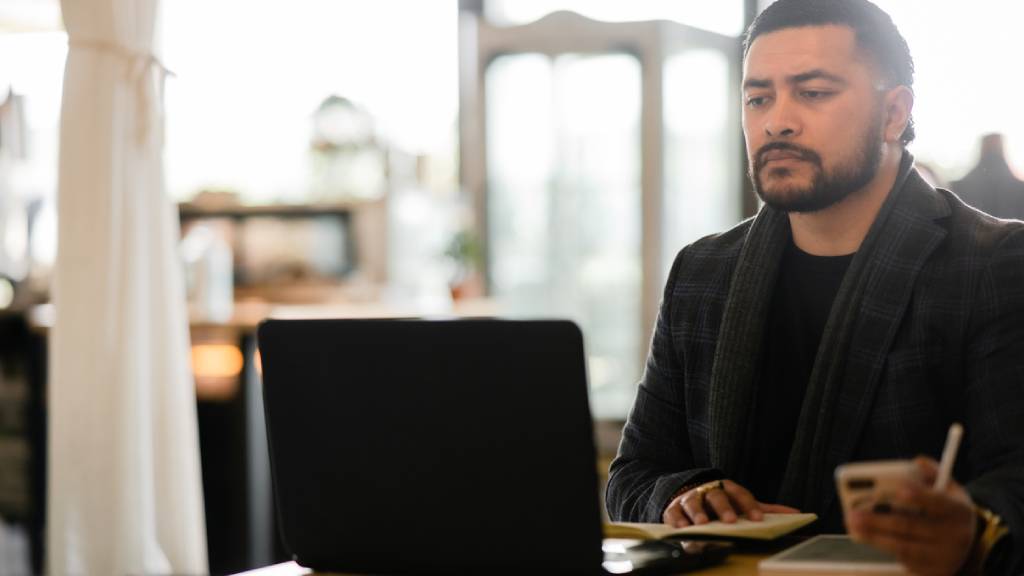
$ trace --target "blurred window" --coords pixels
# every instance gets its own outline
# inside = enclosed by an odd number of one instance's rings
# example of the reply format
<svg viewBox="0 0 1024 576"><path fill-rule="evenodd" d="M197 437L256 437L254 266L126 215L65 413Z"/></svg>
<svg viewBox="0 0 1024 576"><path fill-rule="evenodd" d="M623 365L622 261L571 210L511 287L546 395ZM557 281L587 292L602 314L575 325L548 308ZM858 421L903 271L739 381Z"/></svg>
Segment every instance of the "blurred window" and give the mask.
<svg viewBox="0 0 1024 576"><path fill-rule="evenodd" d="M651 20L671 20L727 35L739 35L743 29L744 0L716 0L712 2L704 0L485 0L485 18L498 25L524 24L536 20L552 12L562 10L572 11L593 19L612 22Z"/></svg>
<svg viewBox="0 0 1024 576"><path fill-rule="evenodd" d="M8 106L12 95L18 102L16 114L0 113L0 122L14 124L0 127L0 210L0 227L6 240L13 231L9 225L16 212L23 211L28 218L26 237L30 285L33 290L44 291L48 286L47 274L56 257L56 219L54 202L57 183L60 111L64 65L67 52L67 37L62 27L55 1L51 6L55 13L44 10L48 3L41 2L35 7L17 2L0 11L0 107ZM0 261L9 262L21 255L12 254L10 243L5 241L1 251ZM17 134L14 142L10 137L12 132ZM14 12L19 7L25 11Z"/></svg>
<svg viewBox="0 0 1024 576"><path fill-rule="evenodd" d="M305 0L270 2L175 0L162 3L162 58L177 75L167 81L166 171L171 195L182 200L204 189L233 189L248 203L301 202L310 199L312 115L328 95L339 94L362 106L372 117L374 134L392 149L455 161L458 112L458 5L457 0ZM588 299L601 289L631 301L610 306L628 328L640 324L625 312L645 296L633 289L638 277L639 202L634 195L640 159L635 123L638 64L632 56L612 52L597 55L566 54L553 57L524 53L497 59L489 69L488 119L498 127L488 140L488 160L493 165L490 225L505 236L490 238L494 289L506 294L522 289L522 298L533 297L542 311L559 306L598 328L605 312ZM915 115L918 135L910 150L947 179L959 177L975 163L978 137L993 130L1006 134L1008 160L1024 171L1024 115L1016 114L1012 100L1024 86L1024 76L1013 70L1012 43L1024 4L1002 0L876 0L893 18L909 42L917 67ZM670 57L664 67L664 191L658 262L663 275L678 248L700 236L728 226L743 175L738 163L713 162L712 157L740 158L739 132L728 116L739 111L738 98L724 86L736 86L720 53L696 50ZM56 0L10 0L0 3L0 101L12 90L23 97L27 154L16 168L0 173L1 184L42 204L32 221L32 258L36 265L54 260L55 228L52 204L56 183L61 80L67 48ZM573 10L595 19L617 22L666 18L734 37L742 32L743 1L651 0L483 0L488 20L507 25L532 21L556 10ZM639 376L643 344L622 344L621 361L603 362L601 348L620 336L600 327L607 336L588 336L593 381L629 385ZM542 280L560 288L556 293L539 288Z"/></svg>
<svg viewBox="0 0 1024 576"><path fill-rule="evenodd" d="M717 50L694 49L667 58L664 69L664 169L665 173L662 224L663 248L661 252L662 285L666 280L672 263L679 249L701 237L727 229L741 218L742 165L740 159L741 140L736 128L738 121L733 86L730 80L731 64L725 53Z"/></svg>
<svg viewBox="0 0 1024 576"><path fill-rule="evenodd" d="M554 57L526 53L498 57L487 69L488 212L492 290L508 315L572 317L581 327L586 337L592 404L597 416L619 416L632 399L632 384L639 373L639 343L641 291L640 66L635 56L620 54L585 55L566 53Z"/></svg>
<svg viewBox="0 0 1024 576"><path fill-rule="evenodd" d="M457 1L449 0L304 0L277 2L175 0L162 3L165 61L178 76L167 81L166 159L169 191L178 198L188 198L201 189L234 189L249 203L309 201L314 160L311 150L314 113L327 96L338 94L365 109L374 120L372 129L379 142L410 154L451 157L455 149L458 101L457 68Z"/></svg>
<svg viewBox="0 0 1024 576"><path fill-rule="evenodd" d="M178 76L167 81L167 169L169 188L174 197L187 198L202 188L235 188L261 202L301 195L308 182L310 119L318 104L331 92L347 96L371 110L384 137L413 153L452 155L457 114L457 0L310 0L267 2L176 0L162 3L164 59ZM979 135L995 131L1006 134L1008 159L1019 170L1024 170L1024 116L1015 113L1011 99L1024 88L1024 76L1011 70L1012 39L1024 13L1024 4L1002 0L876 0L892 16L910 44L917 69L915 115L919 136L911 148L919 159L929 162L946 178L958 178L975 163ZM61 31L57 0L7 0L0 4L0 98L11 88L25 97L31 163L18 185L49 198L56 187L57 136L66 35ZM522 23L563 8L610 21L664 18L735 36L742 32L742 2L699 2L695 0L485 0L485 13L495 22ZM938 31L955 31L956 43Z"/></svg>
<svg viewBox="0 0 1024 576"><path fill-rule="evenodd" d="M470 105L467 141L483 137L485 156L468 147L461 158L470 182L485 182L483 189L475 189L485 210L490 286L506 312L517 316L568 317L578 322L586 338L592 413L599 418L624 418L634 398L667 269L678 248L704 234L736 224L741 217L739 118L735 92L739 82L738 49L734 38L672 22L644 22L620 26L596 22L576 14L563 12L555 17L511 27L476 21L476 35L467 38L467 46L476 46L476 54L465 59L484 63L482 82L473 82L474 67L465 68L464 85L480 85L482 93L466 97L468 102L481 102L483 113Z"/></svg>

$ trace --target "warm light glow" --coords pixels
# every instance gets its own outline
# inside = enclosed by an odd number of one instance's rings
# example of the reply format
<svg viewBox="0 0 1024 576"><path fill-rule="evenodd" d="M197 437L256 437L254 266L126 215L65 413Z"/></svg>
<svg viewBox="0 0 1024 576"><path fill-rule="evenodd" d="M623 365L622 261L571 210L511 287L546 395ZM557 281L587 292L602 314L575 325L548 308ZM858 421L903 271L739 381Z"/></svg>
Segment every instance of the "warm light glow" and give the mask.
<svg viewBox="0 0 1024 576"><path fill-rule="evenodd" d="M202 343L193 345L191 357L195 380L197 398L206 401L225 401L234 398L239 388L240 382L240 376L244 363L244 356L237 345L223 343Z"/></svg>
<svg viewBox="0 0 1024 576"><path fill-rule="evenodd" d="M192 346L192 364L196 378L222 378L237 377L241 372L244 362L243 354L237 346L230 344L197 344Z"/></svg>

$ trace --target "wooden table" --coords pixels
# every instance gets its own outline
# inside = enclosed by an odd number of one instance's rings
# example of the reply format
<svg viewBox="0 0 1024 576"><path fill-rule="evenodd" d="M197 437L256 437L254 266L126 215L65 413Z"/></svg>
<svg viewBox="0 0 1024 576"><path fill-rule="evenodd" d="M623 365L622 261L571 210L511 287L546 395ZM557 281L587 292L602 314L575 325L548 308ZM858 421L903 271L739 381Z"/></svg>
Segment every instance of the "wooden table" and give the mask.
<svg viewBox="0 0 1024 576"><path fill-rule="evenodd" d="M758 574L757 563L768 555L764 554L741 553L732 553L724 563L708 569L686 573L702 576L750 576ZM299 576L313 573L310 569L302 567L292 561L242 573L235 576Z"/></svg>

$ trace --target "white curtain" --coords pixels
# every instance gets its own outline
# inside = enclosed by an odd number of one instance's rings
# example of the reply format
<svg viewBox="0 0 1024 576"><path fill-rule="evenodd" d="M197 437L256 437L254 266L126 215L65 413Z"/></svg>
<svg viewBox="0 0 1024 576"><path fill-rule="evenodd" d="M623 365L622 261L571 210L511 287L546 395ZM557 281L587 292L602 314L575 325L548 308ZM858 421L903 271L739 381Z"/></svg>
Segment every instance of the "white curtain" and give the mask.
<svg viewBox="0 0 1024 576"><path fill-rule="evenodd" d="M50 337L49 422L49 461L47 567L49 574L195 574L207 572L206 542L198 448L195 395L189 363L189 339L182 272L176 250L178 224L165 192L162 161L162 85L165 70L152 53L158 0L62 0L63 16L69 39L62 108L59 174L59 241L53 292L57 318Z"/></svg>

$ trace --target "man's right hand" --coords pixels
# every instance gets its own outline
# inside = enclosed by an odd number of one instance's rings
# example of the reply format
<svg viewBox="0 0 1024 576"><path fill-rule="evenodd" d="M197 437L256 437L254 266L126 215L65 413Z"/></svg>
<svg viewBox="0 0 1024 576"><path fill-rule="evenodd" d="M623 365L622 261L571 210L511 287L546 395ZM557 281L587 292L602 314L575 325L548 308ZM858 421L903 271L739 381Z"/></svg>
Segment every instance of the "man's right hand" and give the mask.
<svg viewBox="0 0 1024 576"><path fill-rule="evenodd" d="M730 524L742 516L754 521L762 520L764 513L799 513L797 509L778 504L769 504L758 502L748 490L729 479L720 482L710 483L681 492L669 504L663 513L662 519L664 523L676 527L684 527L696 524L705 524L716 518Z"/></svg>

